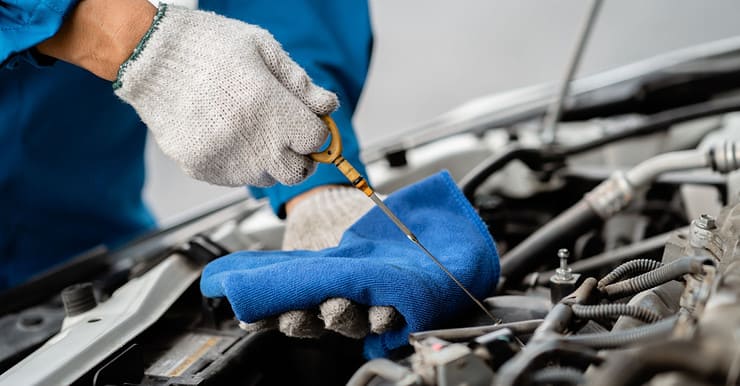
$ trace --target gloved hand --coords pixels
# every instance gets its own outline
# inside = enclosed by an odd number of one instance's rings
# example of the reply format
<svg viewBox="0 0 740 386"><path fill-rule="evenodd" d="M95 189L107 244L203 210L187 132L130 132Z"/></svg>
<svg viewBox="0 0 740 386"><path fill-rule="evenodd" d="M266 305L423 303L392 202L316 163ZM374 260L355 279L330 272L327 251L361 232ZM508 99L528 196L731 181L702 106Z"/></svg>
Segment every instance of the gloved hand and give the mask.
<svg viewBox="0 0 740 386"><path fill-rule="evenodd" d="M294 206L288 215L283 243L283 250L318 250L336 246L345 230L375 205L357 188L338 186L318 190ZM240 322L240 326L247 331L254 331L277 328L286 335L295 337L314 338L319 337L326 329L353 338L364 338L368 333L380 334L403 325L403 319L393 307L377 306L366 307L345 298L329 298L318 306L318 314L311 310L292 310L275 317L251 323Z"/></svg>
<svg viewBox="0 0 740 386"><path fill-rule="evenodd" d="M365 355L372 358L387 355L388 351L406 344L408 332L434 328L473 304L464 293L431 261L412 244L378 208L373 208L345 232L337 247L316 251L237 252L219 259L206 266L201 281L201 290L206 297L227 297L239 320L249 323L294 310L316 309L329 298L344 298L368 306L392 306L402 315L406 323L403 327L379 335L371 334L365 340ZM441 173L389 195L386 203L416 234L429 250L476 296L482 297L494 290L499 274L499 264L495 246L485 226L447 173Z"/></svg>
<svg viewBox="0 0 740 386"><path fill-rule="evenodd" d="M344 232L363 215L374 206L373 202L358 189L348 186L332 186L317 191L296 204L290 211L286 219L286 226L282 246L283 250L295 250L299 249L316 250L337 246Z"/></svg>
<svg viewBox="0 0 740 386"><path fill-rule="evenodd" d="M211 13L161 5L151 28L139 44L129 60L122 65L114 87L118 96L134 107L165 154L174 159L189 176L218 185L233 186L251 185L268 186L278 182L294 185L306 178L316 166L305 154L319 150L329 133L318 116L329 114L339 106L336 95L313 84L306 72L291 59L269 32L256 26Z"/></svg>

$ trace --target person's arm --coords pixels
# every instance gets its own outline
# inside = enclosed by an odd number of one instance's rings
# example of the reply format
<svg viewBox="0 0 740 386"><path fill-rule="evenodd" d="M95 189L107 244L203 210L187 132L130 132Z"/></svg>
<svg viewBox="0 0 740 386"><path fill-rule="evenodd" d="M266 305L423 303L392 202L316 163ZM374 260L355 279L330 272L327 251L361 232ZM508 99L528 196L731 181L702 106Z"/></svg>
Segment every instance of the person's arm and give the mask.
<svg viewBox="0 0 740 386"><path fill-rule="evenodd" d="M80 2L71 12L57 33L48 39L35 46L40 53L81 67L106 80L115 81L120 65L129 57L138 43L149 28L158 9L146 0L113 1L107 0L86 0Z"/></svg>
<svg viewBox="0 0 740 386"><path fill-rule="evenodd" d="M336 95L314 84L304 70L290 58L270 32L258 26L210 13L161 4L156 9L144 0L84 0L69 14L61 28L35 47L40 53L67 61L113 82L112 87L116 95L134 108L164 153L177 162L186 175L213 184L227 186L269 186L279 183L294 185L307 178L315 168L315 163L305 155L319 150L329 133L319 117L334 112L339 105Z"/></svg>

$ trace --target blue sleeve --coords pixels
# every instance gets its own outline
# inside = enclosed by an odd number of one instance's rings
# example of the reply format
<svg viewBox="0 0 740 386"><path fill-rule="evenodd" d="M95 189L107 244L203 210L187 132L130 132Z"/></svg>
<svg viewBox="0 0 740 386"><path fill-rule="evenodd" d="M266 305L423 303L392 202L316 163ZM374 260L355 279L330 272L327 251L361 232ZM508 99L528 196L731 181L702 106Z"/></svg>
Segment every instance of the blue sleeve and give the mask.
<svg viewBox="0 0 740 386"><path fill-rule="evenodd" d="M29 49L54 35L62 25L64 16L75 6L78 0L0 0L0 68L13 67L20 60L28 60L35 64L34 58Z"/></svg>
<svg viewBox="0 0 740 386"><path fill-rule="evenodd" d="M367 0L252 0L246 1L200 0L200 7L230 17L261 26L271 32L295 61L304 67L315 83L338 94L341 106L332 116L340 129L343 145L343 156L363 174L367 175L364 166L359 159L360 148L352 126L352 117L364 84L369 64L372 46L372 35ZM347 180L333 165L319 164L315 173L302 183L294 186L277 185L269 188L249 188L255 197L268 197L275 212L280 216L284 217L284 204L292 198L315 187L328 184L349 184Z"/></svg>

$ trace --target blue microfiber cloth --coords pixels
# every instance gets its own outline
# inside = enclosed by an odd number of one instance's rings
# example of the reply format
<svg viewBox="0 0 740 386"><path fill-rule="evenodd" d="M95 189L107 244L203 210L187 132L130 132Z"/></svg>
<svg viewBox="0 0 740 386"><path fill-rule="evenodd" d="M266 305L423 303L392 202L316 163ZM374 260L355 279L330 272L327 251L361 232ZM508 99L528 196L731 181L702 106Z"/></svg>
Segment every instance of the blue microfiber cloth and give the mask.
<svg viewBox="0 0 740 386"><path fill-rule="evenodd" d="M386 356L391 350L406 345L408 333L434 328L474 304L449 277L401 233L379 208L374 207L345 232L338 246L318 251L248 251L233 253L207 265L202 275L201 290L206 297L227 297L239 321L253 322L288 311L313 308L329 298L343 297L365 305L393 306L404 316L406 324L402 329L366 337L364 354L369 358ZM447 172L442 172L393 193L384 201L431 252L478 298L484 297L494 289L499 277L499 262L494 243L486 227Z"/></svg>

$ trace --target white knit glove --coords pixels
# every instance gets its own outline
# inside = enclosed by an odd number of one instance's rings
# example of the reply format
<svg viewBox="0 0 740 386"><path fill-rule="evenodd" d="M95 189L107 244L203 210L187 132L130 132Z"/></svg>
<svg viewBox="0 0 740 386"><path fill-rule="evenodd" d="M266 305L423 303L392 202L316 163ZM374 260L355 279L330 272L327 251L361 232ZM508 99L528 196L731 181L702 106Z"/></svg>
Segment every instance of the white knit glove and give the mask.
<svg viewBox="0 0 740 386"><path fill-rule="evenodd" d="M349 187L335 187L316 192L294 206L287 218L283 249L289 250L298 249L318 250L338 245L344 231L373 206L373 202L357 189ZM322 303L317 311L301 310L289 311L275 318L263 320L253 323L240 323L241 327L249 331L277 328L288 336L311 338L320 336L324 330L330 330L352 338L363 338L370 332L379 334L403 325L403 318L393 307L381 306L366 307L344 298L330 298Z"/></svg>
<svg viewBox="0 0 740 386"><path fill-rule="evenodd" d="M189 176L218 185L233 186L249 185L268 186L276 183L295 184L306 178L315 168L315 163L304 155L319 150L326 138L328 131L318 116L329 114L339 106L336 95L312 83L306 72L291 59L269 32L256 26L206 12L161 5L153 24L128 61L123 64L114 87L118 96L134 107L165 154L174 159Z"/></svg>

